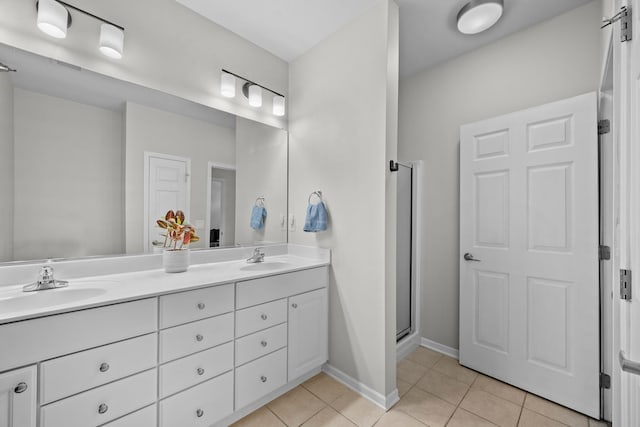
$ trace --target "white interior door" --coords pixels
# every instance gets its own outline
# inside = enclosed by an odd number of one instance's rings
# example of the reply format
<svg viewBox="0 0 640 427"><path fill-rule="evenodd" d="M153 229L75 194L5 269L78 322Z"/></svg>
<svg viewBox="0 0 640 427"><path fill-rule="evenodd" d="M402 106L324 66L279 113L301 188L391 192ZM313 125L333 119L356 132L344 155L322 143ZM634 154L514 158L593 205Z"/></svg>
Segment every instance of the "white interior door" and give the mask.
<svg viewBox="0 0 640 427"><path fill-rule="evenodd" d="M599 371L599 327L597 101L595 92L584 95L463 126L460 131L460 259L460 363L596 418L600 416Z"/></svg>
<svg viewBox="0 0 640 427"><path fill-rule="evenodd" d="M145 153L146 184L145 189L145 251L149 251L154 240L164 240L160 235L162 231L156 224L157 219L163 217L168 210L181 210L185 213L185 217L189 220L190 168L190 159L160 154Z"/></svg>

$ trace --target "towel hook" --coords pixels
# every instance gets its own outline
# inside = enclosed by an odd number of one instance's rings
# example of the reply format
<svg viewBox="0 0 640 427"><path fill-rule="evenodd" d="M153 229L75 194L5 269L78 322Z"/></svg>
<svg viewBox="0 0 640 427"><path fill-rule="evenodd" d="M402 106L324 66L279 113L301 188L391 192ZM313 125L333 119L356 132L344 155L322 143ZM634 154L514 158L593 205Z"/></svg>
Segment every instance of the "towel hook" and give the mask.
<svg viewBox="0 0 640 427"><path fill-rule="evenodd" d="M255 205L260 207L264 207L265 203L265 199L264 196L261 196L257 198L255 202Z"/></svg>
<svg viewBox="0 0 640 427"><path fill-rule="evenodd" d="M316 190L311 193L308 198L308 202L309 204L311 203L311 199L314 195L318 197L319 201L321 202L323 201L322 196L322 191L320 190Z"/></svg>

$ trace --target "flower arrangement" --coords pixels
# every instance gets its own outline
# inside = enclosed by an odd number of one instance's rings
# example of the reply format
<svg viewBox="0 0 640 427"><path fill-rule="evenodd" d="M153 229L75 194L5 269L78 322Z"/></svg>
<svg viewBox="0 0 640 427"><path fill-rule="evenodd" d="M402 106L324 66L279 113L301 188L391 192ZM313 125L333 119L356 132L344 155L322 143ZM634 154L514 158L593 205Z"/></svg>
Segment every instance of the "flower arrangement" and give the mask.
<svg viewBox="0 0 640 427"><path fill-rule="evenodd" d="M170 250L181 250L186 245L190 243L199 241L199 237L195 233L195 228L191 225L185 223L185 215L181 210L177 210L174 214L174 210L170 210L166 213L165 217L157 220L157 225L161 228L166 230L166 234L162 234L165 238L163 245L164 248L168 248Z"/></svg>

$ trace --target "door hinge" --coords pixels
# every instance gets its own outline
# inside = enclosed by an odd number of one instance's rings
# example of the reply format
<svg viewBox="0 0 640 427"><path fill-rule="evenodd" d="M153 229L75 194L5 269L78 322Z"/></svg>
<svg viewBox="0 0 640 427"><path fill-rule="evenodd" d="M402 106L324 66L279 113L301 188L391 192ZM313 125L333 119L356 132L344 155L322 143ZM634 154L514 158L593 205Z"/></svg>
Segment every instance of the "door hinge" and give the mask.
<svg viewBox="0 0 640 427"><path fill-rule="evenodd" d="M610 260L611 258L611 251L609 246L604 245L600 245L599 248L599 259L602 260Z"/></svg>
<svg viewBox="0 0 640 427"><path fill-rule="evenodd" d="M630 301L632 298L632 270L620 269L620 298L624 300Z"/></svg>
<svg viewBox="0 0 640 427"><path fill-rule="evenodd" d="M600 388L603 389L610 389L611 387L611 379L610 375L601 372L600 375Z"/></svg>
<svg viewBox="0 0 640 427"><path fill-rule="evenodd" d="M632 40L632 11L631 7L623 6L617 14L610 18L605 18L603 22L603 26L600 28L604 28L620 20L621 27L620 28L620 38L621 42L624 42Z"/></svg>
<svg viewBox="0 0 640 427"><path fill-rule="evenodd" d="M608 119L598 120L598 134L601 135L610 133L610 122Z"/></svg>

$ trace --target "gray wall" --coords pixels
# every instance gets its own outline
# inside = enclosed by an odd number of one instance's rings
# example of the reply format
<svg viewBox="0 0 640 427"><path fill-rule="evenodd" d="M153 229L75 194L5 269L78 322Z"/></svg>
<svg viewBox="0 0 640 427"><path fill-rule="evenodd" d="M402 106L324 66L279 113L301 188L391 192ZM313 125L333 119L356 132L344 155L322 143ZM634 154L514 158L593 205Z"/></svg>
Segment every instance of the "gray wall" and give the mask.
<svg viewBox="0 0 640 427"><path fill-rule="evenodd" d="M598 89L601 56L600 37L601 2L595 1L586 5L437 66L402 80L400 84L400 117L398 157L404 160L425 160L422 240L423 244L422 269L422 282L421 333L424 338L458 349L459 209L459 129L460 125L584 93Z"/></svg>
<svg viewBox="0 0 640 427"><path fill-rule="evenodd" d="M389 99L395 95L388 73L398 68L389 62L394 56L390 49L397 50L397 6L392 1L378 0L367 12L320 43L290 64L289 106L290 110L290 170L289 209L297 220L296 230L288 234L290 243L331 248L332 254L329 296L329 364L384 396L395 388L395 354L389 356L387 350L395 342L395 297L390 301L386 300L388 287L395 289L395 277L385 280L388 268L385 245L390 238L395 245L395 225L390 233L386 233L386 186L394 181L388 177L387 151L395 153L396 138L387 139L387 126L393 126L392 120L394 101ZM329 212L329 230L318 233L306 233L302 230L309 193L322 189ZM393 337L388 334L389 321L393 329Z"/></svg>
<svg viewBox="0 0 640 427"><path fill-rule="evenodd" d="M4 224L2 236L0 239L0 262L13 260L13 227L14 209L13 205L14 183L14 131L13 127L14 115L14 98L13 87L9 73L0 73L0 212L2 212L3 224Z"/></svg>

